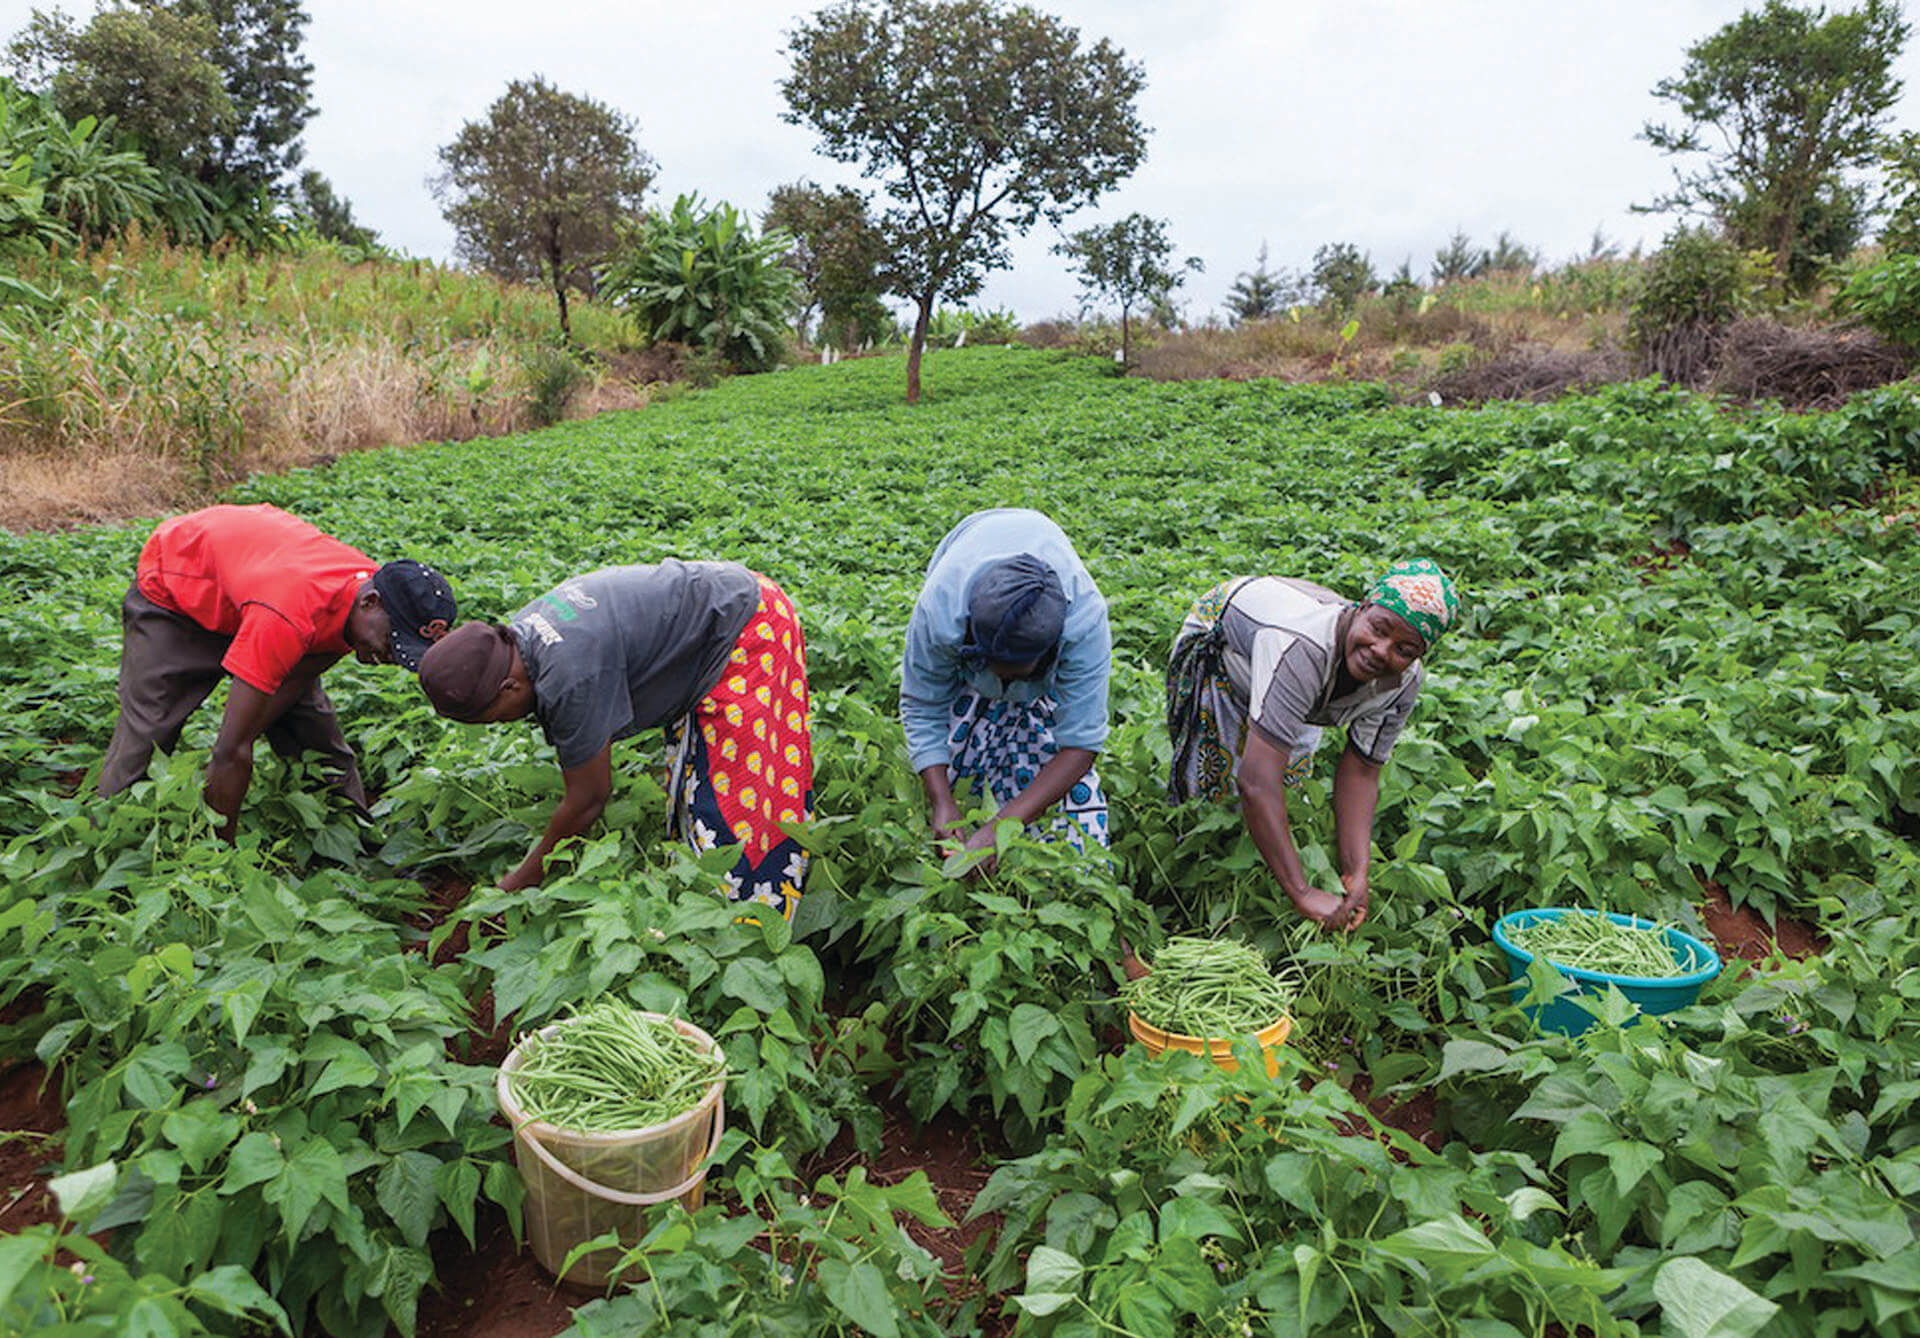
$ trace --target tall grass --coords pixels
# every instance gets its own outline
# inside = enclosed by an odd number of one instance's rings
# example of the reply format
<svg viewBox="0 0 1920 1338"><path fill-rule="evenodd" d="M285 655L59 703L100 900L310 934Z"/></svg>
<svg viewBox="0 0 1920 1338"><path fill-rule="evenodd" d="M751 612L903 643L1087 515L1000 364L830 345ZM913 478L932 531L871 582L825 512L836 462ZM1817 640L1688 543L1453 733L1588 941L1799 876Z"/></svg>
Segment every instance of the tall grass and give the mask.
<svg viewBox="0 0 1920 1338"><path fill-rule="evenodd" d="M422 261L354 260L325 245L297 254L250 255L236 249L183 249L136 233L76 256L31 258L18 265L18 276L54 298L45 309L0 309L0 526L19 528L197 504L246 473L309 462L367 446L504 433L562 417L576 393L598 406L644 403L644 391L591 382L576 353L560 349L551 295ZM573 323L576 341L591 353L613 353L637 342L630 321L606 309L582 304Z"/></svg>
<svg viewBox="0 0 1920 1338"><path fill-rule="evenodd" d="M1350 319L1322 307L1297 307L1270 319L1230 327L1214 323L1149 339L1138 360L1141 373L1157 379L1272 377L1291 380L1358 378L1394 380L1413 385L1527 349L1560 355L1619 347L1626 311L1638 290L1641 261L1593 260L1535 274L1509 271L1445 283L1436 288L1361 298Z"/></svg>

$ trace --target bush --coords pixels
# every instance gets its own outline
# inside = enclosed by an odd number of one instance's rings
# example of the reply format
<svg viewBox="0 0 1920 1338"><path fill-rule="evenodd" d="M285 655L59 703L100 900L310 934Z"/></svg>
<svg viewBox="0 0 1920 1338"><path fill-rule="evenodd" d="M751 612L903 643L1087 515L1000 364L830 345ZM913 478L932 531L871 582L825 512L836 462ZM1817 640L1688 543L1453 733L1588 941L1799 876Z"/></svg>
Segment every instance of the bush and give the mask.
<svg viewBox="0 0 1920 1338"><path fill-rule="evenodd" d="M695 348L715 350L741 371L769 371L784 355L798 280L781 261L791 244L787 234L775 231L756 238L745 215L725 203L707 209L697 196L681 195L668 212L650 214L626 233L615 256L597 273L604 297L626 308L647 325L654 340L675 339Z"/></svg>
<svg viewBox="0 0 1920 1338"><path fill-rule="evenodd" d="M527 350L524 360L528 386L529 414L535 426L549 426L562 420L574 393L590 380L590 374L582 364L565 350L551 345L536 345Z"/></svg>
<svg viewBox="0 0 1920 1338"><path fill-rule="evenodd" d="M1696 384L1713 360L1720 333L1751 305L1751 290L1744 256L1732 243L1704 229L1683 228L1675 232L1647 265L1642 293L1629 312L1629 341L1639 354L1645 369L1677 383Z"/></svg>
<svg viewBox="0 0 1920 1338"><path fill-rule="evenodd" d="M1863 324L1890 341L1911 350L1920 349L1920 255L1896 254L1858 271L1848 279L1835 300L1835 310L1855 317Z"/></svg>

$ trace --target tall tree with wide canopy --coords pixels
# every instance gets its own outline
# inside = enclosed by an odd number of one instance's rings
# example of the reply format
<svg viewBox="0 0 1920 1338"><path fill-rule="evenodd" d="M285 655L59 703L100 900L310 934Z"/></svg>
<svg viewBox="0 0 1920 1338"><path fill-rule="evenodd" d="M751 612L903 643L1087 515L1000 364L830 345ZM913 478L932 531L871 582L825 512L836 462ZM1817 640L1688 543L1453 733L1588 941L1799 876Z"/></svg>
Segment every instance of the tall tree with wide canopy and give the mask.
<svg viewBox="0 0 1920 1338"><path fill-rule="evenodd" d="M614 251L620 220L638 211L656 166L634 139L634 120L595 100L564 92L539 77L512 83L481 120L465 123L452 142L438 150L443 171L428 182L454 232L458 257L502 278L546 283L555 293L563 337L571 339L568 292L594 292L593 266Z"/></svg>
<svg viewBox="0 0 1920 1338"><path fill-rule="evenodd" d="M1008 240L1044 218L1055 224L1133 172L1144 154L1146 131L1134 109L1145 75L1107 40L1083 46L1077 31L1024 5L1008 7L995 0L843 0L820 11L790 35L791 75L781 84L791 123L811 126L821 137L820 151L875 178L893 202L878 221L892 254L884 275L889 291L913 301L916 313L908 360L906 400L919 400L921 358L934 305L941 297L961 301L981 290L986 274L1009 264Z"/></svg>
<svg viewBox="0 0 1920 1338"><path fill-rule="evenodd" d="M1681 75L1659 82L1652 92L1686 119L1677 127L1648 123L1641 137L1669 154L1706 157L1698 171L1676 170L1676 189L1646 209L1701 211L1722 225L1738 245L1771 253L1776 276L1803 283L1813 274L1812 258L1858 238L1866 213L1862 193L1844 174L1871 166L1883 143L1885 122L1903 87L1892 69L1910 31L1895 0L1870 0L1857 10L1834 13L1769 0L1691 47Z"/></svg>

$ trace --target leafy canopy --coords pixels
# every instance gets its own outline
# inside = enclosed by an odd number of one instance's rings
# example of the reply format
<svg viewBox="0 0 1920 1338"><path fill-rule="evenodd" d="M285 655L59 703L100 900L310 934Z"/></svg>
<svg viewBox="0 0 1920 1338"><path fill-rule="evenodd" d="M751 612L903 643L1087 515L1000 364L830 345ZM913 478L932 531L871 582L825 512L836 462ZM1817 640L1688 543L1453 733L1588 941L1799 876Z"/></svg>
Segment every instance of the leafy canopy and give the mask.
<svg viewBox="0 0 1920 1338"><path fill-rule="evenodd" d="M821 136L820 151L836 161L859 164L892 201L878 221L892 256L883 274L888 291L915 301L919 313L909 354L907 399L917 401L926 323L938 299L964 300L978 293L988 273L1009 264L1008 240L1043 219L1055 224L1130 174L1144 155L1146 134L1133 105L1145 81L1141 69L1105 39L1083 47L1077 31L1024 5L1008 7L991 0L840 0L801 25L791 36L792 74L781 84L790 123L810 126Z"/></svg>
<svg viewBox="0 0 1920 1338"><path fill-rule="evenodd" d="M9 44L9 57L24 85L49 92L62 115L72 122L84 117L113 118L119 129L137 139L151 161L195 173L213 159L215 134L234 125L237 113L213 57L219 38L213 22L202 15L183 15L161 7L104 9L82 28L64 14L35 11L26 27Z"/></svg>
<svg viewBox="0 0 1920 1338"><path fill-rule="evenodd" d="M1802 288L1815 276L1820 258L1842 253L1859 237L1865 201L1843 174L1872 164L1882 144L1882 128L1903 87L1892 69L1910 30L1896 3L1870 0L1859 9L1834 14L1771 0L1760 10L1748 12L1690 48L1681 75L1658 82L1652 92L1684 118L1678 126L1648 123L1641 137L1666 153L1705 160L1695 171L1676 169L1676 188L1646 209L1703 213L1726 228L1738 246L1771 253L1775 276Z"/></svg>
<svg viewBox="0 0 1920 1338"><path fill-rule="evenodd" d="M568 290L592 293L592 267L613 251L620 219L637 210L654 173L654 162L635 142L633 121L602 102L565 92L539 77L513 81L481 120L465 123L452 142L438 150L443 170L428 183L454 231L457 256L498 277L544 283L555 293L563 335L570 337Z"/></svg>
<svg viewBox="0 0 1920 1338"><path fill-rule="evenodd" d="M887 243L868 214L866 202L858 192L844 186L829 190L807 180L776 187L762 220L764 229L787 232L792 242L784 262L799 279L797 323L800 336L805 341L813 312L820 313L822 342L846 349L885 338L893 320L880 300L883 284L880 273L888 258Z"/></svg>
<svg viewBox="0 0 1920 1338"><path fill-rule="evenodd" d="M1082 229L1053 249L1067 258L1081 277L1083 302L1088 305L1103 299L1119 305L1122 324L1122 362L1131 363L1129 319L1132 310L1140 307L1163 308L1173 290L1182 285L1186 272L1202 271L1204 265L1196 256L1175 262L1165 222L1135 212L1114 223Z"/></svg>

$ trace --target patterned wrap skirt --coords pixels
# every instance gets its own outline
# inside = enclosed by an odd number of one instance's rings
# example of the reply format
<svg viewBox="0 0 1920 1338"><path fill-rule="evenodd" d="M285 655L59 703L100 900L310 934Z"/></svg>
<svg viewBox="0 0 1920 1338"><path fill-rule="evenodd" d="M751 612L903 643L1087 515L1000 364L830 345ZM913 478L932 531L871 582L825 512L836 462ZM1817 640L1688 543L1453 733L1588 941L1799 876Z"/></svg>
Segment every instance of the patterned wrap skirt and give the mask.
<svg viewBox="0 0 1920 1338"><path fill-rule="evenodd" d="M740 857L726 877L734 902L768 905L790 920L802 893L809 857L780 824L809 820L813 793L810 698L806 674L804 637L790 598L773 582L758 574L761 602L736 641L720 680L689 715L667 729L672 765L669 786L669 835L686 840L697 854L738 843Z"/></svg>
<svg viewBox="0 0 1920 1338"><path fill-rule="evenodd" d="M1232 580L1213 587L1194 604L1175 639L1167 672L1167 725L1173 753L1167 794L1174 803L1197 797L1219 801L1238 800L1237 773L1249 726L1249 702L1236 691L1225 668L1226 633L1221 618L1243 580ZM1298 785L1311 771L1313 754L1321 739L1321 729L1304 725L1283 777L1286 785Z"/></svg>
<svg viewBox="0 0 1920 1338"><path fill-rule="evenodd" d="M1003 806L1027 787L1042 768L1060 752L1052 729L1056 702L1048 695L1027 704L989 698L963 691L950 707L949 740L952 750L948 774L953 784L971 778L995 804ZM1091 767L1056 805L1051 817L1031 825L1032 834L1065 841L1084 852L1090 843L1104 848L1110 843L1108 806L1095 769Z"/></svg>

